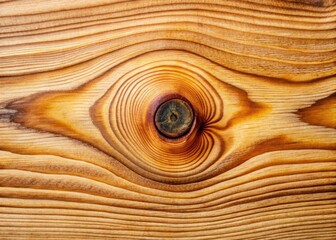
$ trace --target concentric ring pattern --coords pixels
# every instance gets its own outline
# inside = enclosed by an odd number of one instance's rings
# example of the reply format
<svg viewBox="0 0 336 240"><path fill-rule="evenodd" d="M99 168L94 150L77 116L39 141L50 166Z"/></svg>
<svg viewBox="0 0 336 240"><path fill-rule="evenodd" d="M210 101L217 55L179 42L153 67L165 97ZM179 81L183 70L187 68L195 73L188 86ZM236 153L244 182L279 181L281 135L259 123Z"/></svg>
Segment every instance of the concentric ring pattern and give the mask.
<svg viewBox="0 0 336 240"><path fill-rule="evenodd" d="M39 0L24 1L0 0L0 240L37 239L63 240L70 239L104 240L108 239L263 240L336 239L336 145L335 50L336 6L333 0L249 0L229 1L193 0L147 1L97 0L93 1ZM155 124L155 114L159 106L172 99L179 99L191 106L195 119L189 131L177 138L161 134Z"/></svg>
<svg viewBox="0 0 336 240"><path fill-rule="evenodd" d="M122 154L129 159L148 171L161 176L175 177L177 182L190 175L198 175L207 170L209 166L215 163L223 153L225 146L224 141L211 131L223 122L223 100L215 89L204 77L204 70L185 62L175 61L157 61L143 65L136 66L125 75L121 76L100 101L109 105L109 115L103 120L109 123L104 125L111 129L101 129L105 132L111 131L111 134L107 135L107 139L111 145L121 150ZM196 122L190 134L181 140L171 140L162 138L155 127L154 120L155 111L165 98L182 97L189 101L194 108L196 116Z"/></svg>

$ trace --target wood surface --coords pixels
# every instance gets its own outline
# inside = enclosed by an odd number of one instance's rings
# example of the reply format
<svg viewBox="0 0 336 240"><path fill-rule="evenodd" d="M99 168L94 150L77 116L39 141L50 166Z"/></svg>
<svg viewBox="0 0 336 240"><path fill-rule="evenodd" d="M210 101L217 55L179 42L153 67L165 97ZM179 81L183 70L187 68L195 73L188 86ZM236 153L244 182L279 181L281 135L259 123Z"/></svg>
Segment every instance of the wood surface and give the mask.
<svg viewBox="0 0 336 240"><path fill-rule="evenodd" d="M0 0L0 239L148 239L301 240L336 240L336 64L336 0L253 0L225 1L197 0L145 0L135 1L113 0ZM162 138L154 126L153 114L158 106L168 96L181 96L188 100L195 113L195 125L189 135L179 140Z"/></svg>

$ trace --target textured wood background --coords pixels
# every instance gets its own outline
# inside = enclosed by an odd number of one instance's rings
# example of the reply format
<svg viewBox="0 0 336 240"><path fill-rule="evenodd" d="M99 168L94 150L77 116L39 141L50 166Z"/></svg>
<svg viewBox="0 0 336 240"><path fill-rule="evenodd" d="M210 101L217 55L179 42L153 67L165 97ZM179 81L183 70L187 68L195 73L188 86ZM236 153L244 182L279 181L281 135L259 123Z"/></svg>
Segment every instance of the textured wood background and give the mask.
<svg viewBox="0 0 336 240"><path fill-rule="evenodd" d="M336 0L251 0L229 1L193 0L146 0L135 1L113 0L21 0L0 0L0 239L247 239L251 240L300 239L336 240L336 85L335 81L336 35ZM182 96L189 100L197 116L197 125L191 134L182 141L170 141L159 136L153 124L153 111L162 97L175 94Z"/></svg>

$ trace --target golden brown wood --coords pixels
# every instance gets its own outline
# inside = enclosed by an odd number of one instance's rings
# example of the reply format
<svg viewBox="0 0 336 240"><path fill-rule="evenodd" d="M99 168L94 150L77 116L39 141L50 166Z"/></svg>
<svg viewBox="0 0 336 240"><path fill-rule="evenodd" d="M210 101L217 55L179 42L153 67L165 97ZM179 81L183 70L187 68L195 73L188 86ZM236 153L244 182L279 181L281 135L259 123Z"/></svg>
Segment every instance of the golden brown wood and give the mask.
<svg viewBox="0 0 336 240"><path fill-rule="evenodd" d="M210 239L239 240L311 239L328 240L336 239L336 99L335 66L336 46L336 2L332 0L244 0L236 1L184 0L145 0L133 1L111 0L38 0L22 1L0 0L0 239ZM163 101L173 97L183 98L191 104L195 114L195 121L189 133L180 139L167 139L157 132L154 120L155 111Z"/></svg>

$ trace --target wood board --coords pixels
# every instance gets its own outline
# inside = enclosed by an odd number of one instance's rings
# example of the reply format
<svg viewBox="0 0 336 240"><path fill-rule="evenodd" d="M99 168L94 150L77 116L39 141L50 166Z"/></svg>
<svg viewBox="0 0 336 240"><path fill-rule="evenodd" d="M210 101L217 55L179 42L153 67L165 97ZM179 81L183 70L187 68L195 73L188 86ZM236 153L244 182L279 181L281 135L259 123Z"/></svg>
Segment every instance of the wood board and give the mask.
<svg viewBox="0 0 336 240"><path fill-rule="evenodd" d="M324 240L336 238L336 163L336 95L335 72L336 3L332 0L261 0L228 1L192 0L146 1L100 0L90 1L40 0L22 1L0 0L0 239L270 239L315 239ZM166 98L186 98L195 112L195 122L188 135L178 139L165 138L158 132L153 120L157 108Z"/></svg>

